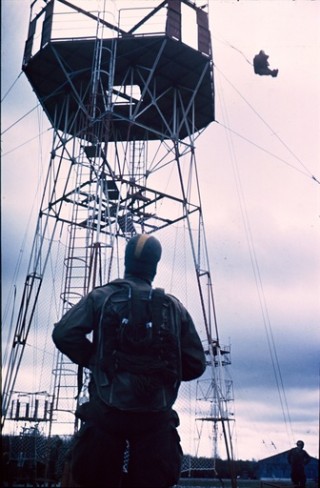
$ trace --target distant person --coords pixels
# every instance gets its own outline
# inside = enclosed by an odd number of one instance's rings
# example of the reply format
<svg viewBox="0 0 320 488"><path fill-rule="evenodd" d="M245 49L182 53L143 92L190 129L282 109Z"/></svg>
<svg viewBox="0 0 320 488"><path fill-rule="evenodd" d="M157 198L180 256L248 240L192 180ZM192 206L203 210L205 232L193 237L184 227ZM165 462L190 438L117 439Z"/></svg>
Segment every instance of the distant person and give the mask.
<svg viewBox="0 0 320 488"><path fill-rule="evenodd" d="M71 472L74 482L71 486L102 487L168 488L178 483L180 475L182 452L178 433L179 417L172 407L176 399L181 381L188 381L200 377L205 370L206 362L203 347L190 314L178 299L159 288L153 288L152 284L161 255L161 244L155 237L141 233L131 238L126 245L124 279L115 280L103 286L96 288L66 313L56 325L53 331L53 339L57 347L75 363L91 369L90 400L79 407L76 414L84 423L76 436L70 459ZM92 332L92 341L87 337Z"/></svg>
<svg viewBox="0 0 320 488"><path fill-rule="evenodd" d="M269 75L273 77L277 77L278 73L278 69L271 70L269 67L269 63L268 60L269 56L262 50L260 50L259 54L255 55L254 59L253 60L254 72L259 75Z"/></svg>
<svg viewBox="0 0 320 488"><path fill-rule="evenodd" d="M291 479L295 487L303 488L306 486L306 482L305 465L309 463L311 458L307 452L303 449L304 445L304 441L298 440L296 444L297 447L291 449L288 454L288 461L291 467Z"/></svg>

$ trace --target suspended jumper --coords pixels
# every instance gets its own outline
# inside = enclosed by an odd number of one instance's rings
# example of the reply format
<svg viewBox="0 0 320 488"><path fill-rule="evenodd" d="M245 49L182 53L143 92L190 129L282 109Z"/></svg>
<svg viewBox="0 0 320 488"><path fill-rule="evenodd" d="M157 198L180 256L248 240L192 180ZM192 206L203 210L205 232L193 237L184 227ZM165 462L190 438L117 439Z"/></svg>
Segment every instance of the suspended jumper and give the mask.
<svg viewBox="0 0 320 488"><path fill-rule="evenodd" d="M269 75L273 77L277 77L279 69L270 70L269 65L268 59L269 57L263 50L259 50L261 51L256 55L255 56L253 60L253 65L255 74L261 75Z"/></svg>

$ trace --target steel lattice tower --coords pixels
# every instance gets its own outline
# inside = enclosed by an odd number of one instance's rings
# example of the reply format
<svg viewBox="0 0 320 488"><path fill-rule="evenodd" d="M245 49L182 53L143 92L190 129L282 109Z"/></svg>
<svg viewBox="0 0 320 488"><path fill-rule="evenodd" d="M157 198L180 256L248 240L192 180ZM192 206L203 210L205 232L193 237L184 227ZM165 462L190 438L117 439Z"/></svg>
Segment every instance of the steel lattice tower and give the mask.
<svg viewBox="0 0 320 488"><path fill-rule="evenodd" d="M64 242L62 287L60 295L63 313L94 287L119 276L118 259L128 238L138 232L161 234L165 229L183 221L187 227L204 325L209 377L206 388L199 381L199 399L207 401L213 406L207 415L198 414L198 422L213 421L215 442L217 425L222 425L228 459L233 457L228 403L231 398L224 384L223 371L229 351L220 345L203 220L194 142L214 119L214 86L210 31L207 11L186 0L166 0L135 11L139 18L129 16L135 9L124 9L112 23L104 14L86 11L66 0L34 1L32 5L28 37L25 48L23 69L53 129L52 146L47 176L23 295L18 314L9 369L5 383L4 410L5 417L14 419L12 395L42 287L46 269L56 239ZM79 400L77 379L86 375L59 353L54 370L52 391L40 398L36 394L29 408L38 409L33 419L48 421L52 433L57 423L77 427L74 423L75 397ZM89 34L78 36L56 30L56 24L64 15L73 15L87 26ZM182 31L184 11L191 12L192 28L196 34L196 46L190 47L183 39Z"/></svg>

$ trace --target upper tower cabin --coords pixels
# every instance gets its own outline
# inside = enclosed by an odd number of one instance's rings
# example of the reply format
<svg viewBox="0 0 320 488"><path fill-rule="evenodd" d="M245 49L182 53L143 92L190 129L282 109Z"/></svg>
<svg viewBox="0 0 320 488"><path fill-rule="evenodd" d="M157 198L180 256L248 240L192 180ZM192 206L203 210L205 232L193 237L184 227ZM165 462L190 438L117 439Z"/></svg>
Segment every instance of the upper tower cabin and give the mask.
<svg viewBox="0 0 320 488"><path fill-rule="evenodd" d="M87 11L82 8L84 2L61 0L34 0L31 7L31 17L24 55L23 69L54 129L88 141L98 140L102 141L183 139L204 128L214 120L214 96L213 69L210 34L208 24L208 14L194 3L187 0L144 1L142 8L132 7L110 12ZM89 1L87 5L93 6L95 2ZM111 0L106 5L114 6ZM130 2L123 2L130 6Z"/></svg>

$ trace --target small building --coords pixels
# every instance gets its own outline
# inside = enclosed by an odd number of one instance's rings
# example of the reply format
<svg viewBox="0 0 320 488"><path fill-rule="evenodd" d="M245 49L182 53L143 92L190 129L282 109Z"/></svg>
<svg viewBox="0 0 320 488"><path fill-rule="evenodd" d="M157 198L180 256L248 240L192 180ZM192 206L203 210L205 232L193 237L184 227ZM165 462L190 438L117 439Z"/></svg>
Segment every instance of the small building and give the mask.
<svg viewBox="0 0 320 488"><path fill-rule="evenodd" d="M280 480L290 480L290 476L291 470L290 466L288 462L288 456L289 450L283 452L258 461L258 475L260 479L265 480L277 479ZM307 479L312 480L317 480L319 475L319 460L313 457L312 456L310 462L306 465L305 470Z"/></svg>

